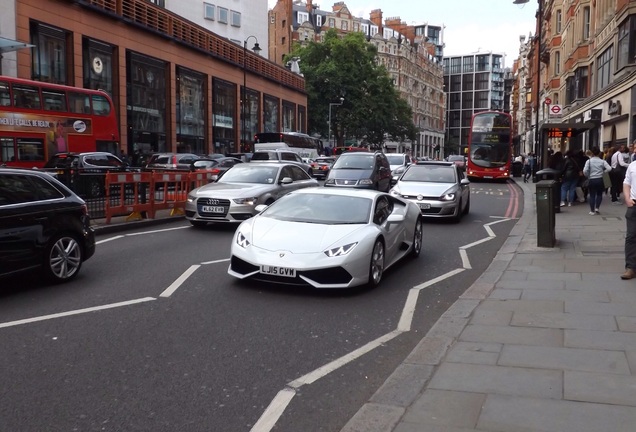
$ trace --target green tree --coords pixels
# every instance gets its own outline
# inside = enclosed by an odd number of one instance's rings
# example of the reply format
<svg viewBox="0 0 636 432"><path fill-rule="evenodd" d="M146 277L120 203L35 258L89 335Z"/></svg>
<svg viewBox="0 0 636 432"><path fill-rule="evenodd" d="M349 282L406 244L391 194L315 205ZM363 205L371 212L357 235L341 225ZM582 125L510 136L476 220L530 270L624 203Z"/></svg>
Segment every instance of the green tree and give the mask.
<svg viewBox="0 0 636 432"><path fill-rule="evenodd" d="M304 45L296 44L286 61L294 57L300 59L299 65L305 80L308 97L308 132L327 136L329 128L329 108L331 103L340 103L340 98L344 98L342 105L333 105L331 110L332 124L332 132L336 142L341 143L347 138L365 139L370 145L381 145L387 136L399 141L416 139L417 130L413 123L412 110L406 101L401 98L385 68L376 62L377 51L374 45L366 42L364 35L358 32L351 32L341 38L333 28L326 32L323 43L309 42Z"/></svg>

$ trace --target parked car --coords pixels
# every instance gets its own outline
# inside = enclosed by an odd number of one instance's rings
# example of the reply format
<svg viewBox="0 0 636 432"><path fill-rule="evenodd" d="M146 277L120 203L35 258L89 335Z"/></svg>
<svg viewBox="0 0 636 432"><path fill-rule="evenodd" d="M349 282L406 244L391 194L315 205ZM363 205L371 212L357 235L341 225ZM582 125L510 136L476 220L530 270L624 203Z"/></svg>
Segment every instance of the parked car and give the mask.
<svg viewBox="0 0 636 432"><path fill-rule="evenodd" d="M193 190L188 194L185 209L186 217L194 227L204 226L209 222L240 222L251 217L256 214L255 206L259 204L270 204L279 198L292 191L303 188L318 186L318 182L297 165L285 163L245 163L236 165L226 172L217 182L208 184Z"/></svg>
<svg viewBox="0 0 636 432"><path fill-rule="evenodd" d="M200 156L190 153L157 153L152 155L145 166L145 170L183 170L187 171L190 170L190 165L196 160L200 159Z"/></svg>
<svg viewBox="0 0 636 432"><path fill-rule="evenodd" d="M97 198L105 195L105 173L110 172L116 172L137 171L112 153L104 152L89 152L79 153L65 152L63 153L58 153L51 157L44 166L43 170L51 173L59 180L80 196L91 198Z"/></svg>
<svg viewBox="0 0 636 432"><path fill-rule="evenodd" d="M380 282L385 270L403 258L409 256L418 257L422 247L422 222L418 206L408 201L380 192L368 190L313 188L292 192L268 207L257 206L262 212L241 224L236 231L231 247L229 274L237 278L296 285L306 285L318 288L345 288L366 284L376 287Z"/></svg>
<svg viewBox="0 0 636 432"><path fill-rule="evenodd" d="M260 162L268 162L291 163L295 164L299 166L311 175L311 169L310 165L304 162L300 155L292 151L274 149L276 150L258 150L253 153L249 163Z"/></svg>
<svg viewBox="0 0 636 432"><path fill-rule="evenodd" d="M64 282L76 277L84 261L90 258L95 252L95 235L91 226L86 204L82 199L48 173L37 170L28 170L0 168L0 277L22 272L37 270L42 271L47 278L55 282Z"/></svg>
<svg viewBox="0 0 636 432"><path fill-rule="evenodd" d="M401 176L391 190L391 194L411 201L418 205L423 216L437 218L451 218L458 221L465 215L469 213L470 205L470 183L465 174L465 170L452 162L426 161L409 166Z"/></svg>
<svg viewBox="0 0 636 432"><path fill-rule="evenodd" d="M325 187L343 187L373 189L388 192L391 187L391 172L389 163L385 155L380 152L351 152L340 155L330 170L325 183Z"/></svg>
<svg viewBox="0 0 636 432"><path fill-rule="evenodd" d="M318 157L310 164L311 168L311 173L313 177L325 179L328 175L331 168L336 161L336 157Z"/></svg>

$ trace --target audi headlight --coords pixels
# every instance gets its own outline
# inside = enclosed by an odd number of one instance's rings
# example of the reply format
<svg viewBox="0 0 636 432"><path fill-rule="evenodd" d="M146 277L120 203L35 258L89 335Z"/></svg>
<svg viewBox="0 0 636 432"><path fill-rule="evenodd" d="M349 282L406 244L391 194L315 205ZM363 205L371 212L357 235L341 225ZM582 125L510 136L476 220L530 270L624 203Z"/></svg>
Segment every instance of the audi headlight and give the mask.
<svg viewBox="0 0 636 432"><path fill-rule="evenodd" d="M236 239L236 243L243 248L245 248L250 245L250 243L246 237L240 232L238 232Z"/></svg>
<svg viewBox="0 0 636 432"><path fill-rule="evenodd" d="M195 201L196 201L196 196L193 194L188 194L187 198L187 202L191 203Z"/></svg>
<svg viewBox="0 0 636 432"><path fill-rule="evenodd" d="M357 244L357 242L353 243L338 247L334 248L324 251L325 254L329 257L334 257L343 256L349 253Z"/></svg>
<svg viewBox="0 0 636 432"><path fill-rule="evenodd" d="M444 195L441 198L442 201L453 201L455 198L456 194L454 193L448 193Z"/></svg>
<svg viewBox="0 0 636 432"><path fill-rule="evenodd" d="M237 204L253 205L256 204L258 198L256 197L251 197L249 198L242 198L232 199L233 202Z"/></svg>
<svg viewBox="0 0 636 432"><path fill-rule="evenodd" d="M335 179L329 179L325 181L325 184L335 184Z"/></svg>

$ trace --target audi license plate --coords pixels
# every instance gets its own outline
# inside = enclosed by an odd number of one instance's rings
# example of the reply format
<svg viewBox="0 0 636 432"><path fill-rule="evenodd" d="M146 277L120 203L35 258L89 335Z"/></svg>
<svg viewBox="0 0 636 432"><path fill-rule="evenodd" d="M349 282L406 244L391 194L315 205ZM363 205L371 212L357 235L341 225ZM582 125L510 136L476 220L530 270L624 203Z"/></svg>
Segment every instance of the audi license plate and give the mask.
<svg viewBox="0 0 636 432"><path fill-rule="evenodd" d="M225 213L225 208L222 206L202 206L201 209L202 212L211 213Z"/></svg>
<svg viewBox="0 0 636 432"><path fill-rule="evenodd" d="M430 209L430 207L431 207L429 203L420 203L418 204L420 208L421 209L423 210Z"/></svg>
<svg viewBox="0 0 636 432"><path fill-rule="evenodd" d="M261 273L266 274L272 275L292 278L296 277L296 270L291 268L282 267L274 266L268 266L262 265L260 271Z"/></svg>

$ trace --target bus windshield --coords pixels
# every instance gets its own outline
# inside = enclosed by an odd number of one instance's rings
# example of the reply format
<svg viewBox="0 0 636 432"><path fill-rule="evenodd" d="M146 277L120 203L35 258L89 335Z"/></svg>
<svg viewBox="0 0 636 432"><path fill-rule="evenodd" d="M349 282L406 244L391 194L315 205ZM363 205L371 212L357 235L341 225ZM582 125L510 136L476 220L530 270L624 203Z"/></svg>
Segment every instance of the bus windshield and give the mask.
<svg viewBox="0 0 636 432"><path fill-rule="evenodd" d="M475 165L481 167L499 167L507 165L510 161L511 149L511 131L510 116L503 113L482 113L474 116L471 132L469 155L470 161Z"/></svg>

